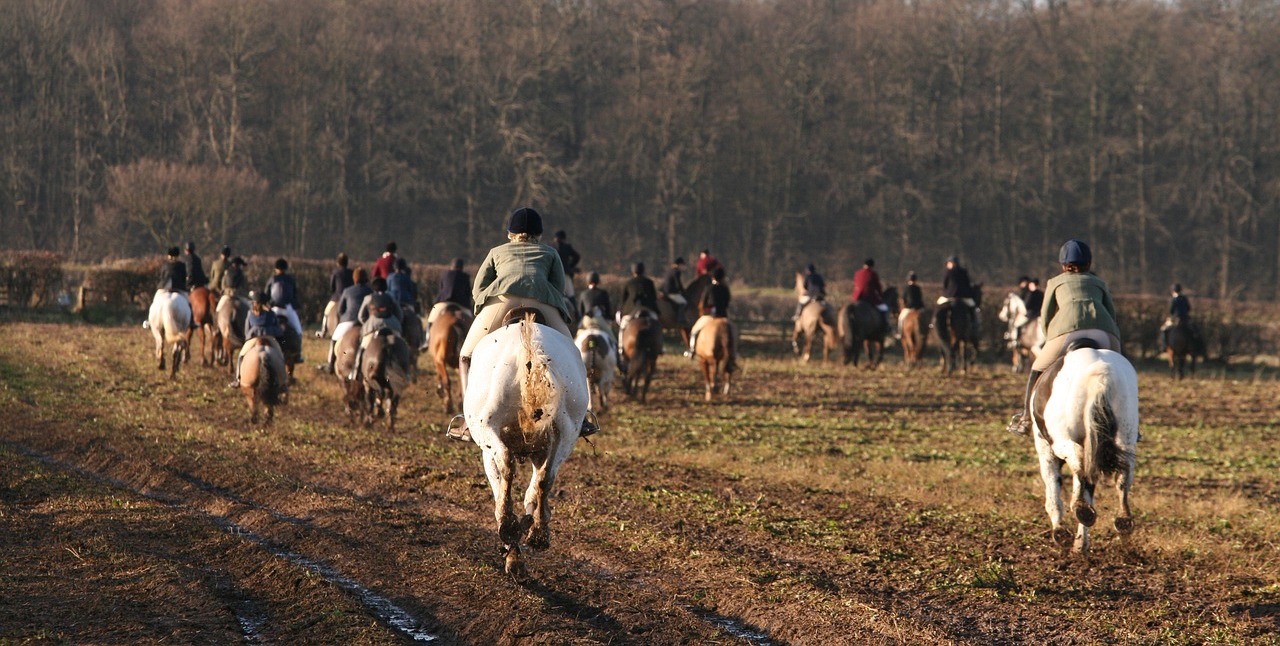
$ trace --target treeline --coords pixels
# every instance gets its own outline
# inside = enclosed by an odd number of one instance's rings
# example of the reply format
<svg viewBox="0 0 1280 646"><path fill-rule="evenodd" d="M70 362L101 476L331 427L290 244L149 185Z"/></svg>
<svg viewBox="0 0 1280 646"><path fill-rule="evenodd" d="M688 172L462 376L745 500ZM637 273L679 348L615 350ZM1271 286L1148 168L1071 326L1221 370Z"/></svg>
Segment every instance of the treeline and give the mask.
<svg viewBox="0 0 1280 646"><path fill-rule="evenodd" d="M1280 274L1280 8L1274 0L1065 2L826 0L4 0L0 16L0 246L52 250L82 261L149 254L190 238L209 256L225 241L243 252L323 258L343 249L366 257L394 238L413 260L438 263L460 254L474 263L500 238L504 214L517 204L533 204L583 252L587 267L616 272L638 258L655 267L708 245L740 277L759 284L788 284L792 272L812 260L831 278L847 277L870 255L893 283L910 267L933 279L946 255L959 254L978 279L1005 281L1022 272L1050 275L1059 242L1074 235L1092 242L1099 272L1119 290L1158 292L1174 280L1217 298L1276 297Z"/></svg>

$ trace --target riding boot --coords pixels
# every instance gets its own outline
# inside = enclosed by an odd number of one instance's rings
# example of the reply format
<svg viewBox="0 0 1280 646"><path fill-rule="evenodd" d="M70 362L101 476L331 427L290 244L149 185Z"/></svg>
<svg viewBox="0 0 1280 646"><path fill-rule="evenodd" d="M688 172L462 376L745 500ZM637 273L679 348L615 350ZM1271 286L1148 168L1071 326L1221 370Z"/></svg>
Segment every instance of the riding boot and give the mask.
<svg viewBox="0 0 1280 646"><path fill-rule="evenodd" d="M1032 370L1029 375L1024 395L1024 400L1021 411L1015 414L1011 420L1006 430L1019 435L1028 435L1031 429L1032 419L1029 408L1031 394L1042 371Z"/></svg>

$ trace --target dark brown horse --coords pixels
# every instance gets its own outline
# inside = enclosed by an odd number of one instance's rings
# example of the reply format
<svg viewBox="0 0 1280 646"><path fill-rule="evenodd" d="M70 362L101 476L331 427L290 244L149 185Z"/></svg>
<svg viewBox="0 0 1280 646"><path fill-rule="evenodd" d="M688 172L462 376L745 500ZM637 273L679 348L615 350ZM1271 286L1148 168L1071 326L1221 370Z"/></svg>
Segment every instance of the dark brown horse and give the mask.
<svg viewBox="0 0 1280 646"><path fill-rule="evenodd" d="M1183 379L1187 370L1194 376L1197 356L1207 359L1207 355L1203 341L1190 329L1189 325L1183 322L1179 322L1167 332L1168 347L1166 351L1172 376L1178 379Z"/></svg>
<svg viewBox="0 0 1280 646"><path fill-rule="evenodd" d="M622 367L624 391L630 396L636 396L638 390L640 402L645 401L652 377L656 370L657 358L661 352L662 345L661 324L655 314L648 310L641 309L631 318L630 322L622 332L620 341L624 363ZM641 379L644 383L641 390Z"/></svg>
<svg viewBox="0 0 1280 646"><path fill-rule="evenodd" d="M900 326L901 340L904 356L904 361L908 370L913 369L923 360L926 349L928 336L927 329L930 313L928 309L908 309L900 316Z"/></svg>
<svg viewBox="0 0 1280 646"><path fill-rule="evenodd" d="M979 351L980 333L977 307L981 307L981 284L977 283L972 286L975 306L971 308L961 302L953 302L950 307L940 307L934 318L934 328L942 349L942 371L946 374L951 374L958 366L966 375L969 371L970 356L971 352L975 362Z"/></svg>
<svg viewBox="0 0 1280 646"><path fill-rule="evenodd" d="M363 356L359 379L362 383L364 395L364 424L371 427L375 418L386 417L388 430L394 431L400 398L412 380L412 354L404 338L390 330L384 329L370 334Z"/></svg>
<svg viewBox="0 0 1280 646"><path fill-rule="evenodd" d="M898 300L896 289L890 288L883 292L884 301L891 304L889 313L883 313L874 305L864 302L850 303L842 307L837 319L838 335L841 341L843 354L843 363L857 365L864 350L867 357L867 368L872 369L877 368L883 357L883 350L886 337L891 334L890 321L896 314Z"/></svg>
<svg viewBox="0 0 1280 646"><path fill-rule="evenodd" d="M461 307L453 303L442 310L431 324L428 345L428 353L431 358L435 368L437 379L436 393L443 399L446 415L452 415L455 411L455 404L449 370L457 371L459 366L459 348L469 329L473 317Z"/></svg>
<svg viewBox="0 0 1280 646"><path fill-rule="evenodd" d="M705 274L696 278L686 285L681 295L686 299L687 305L682 309L666 298L659 298L657 315L661 323L661 328L665 330L672 329L679 330L684 346L688 346L690 329L700 313L700 304L705 290L711 283L711 275Z"/></svg>
<svg viewBox="0 0 1280 646"><path fill-rule="evenodd" d="M187 342L188 354L191 347L191 339L196 330L200 332L201 346L201 365L206 366L214 365L215 353L215 347L219 344L220 340L215 314L217 304L213 293L204 286L192 288L189 294L194 327L187 331Z"/></svg>
<svg viewBox="0 0 1280 646"><path fill-rule="evenodd" d="M735 342L731 325L727 318L710 318L699 331L694 352L698 359L704 377L705 391L705 401L710 402L716 389L723 383L723 395L727 396L731 393L732 375L737 369L735 358Z"/></svg>

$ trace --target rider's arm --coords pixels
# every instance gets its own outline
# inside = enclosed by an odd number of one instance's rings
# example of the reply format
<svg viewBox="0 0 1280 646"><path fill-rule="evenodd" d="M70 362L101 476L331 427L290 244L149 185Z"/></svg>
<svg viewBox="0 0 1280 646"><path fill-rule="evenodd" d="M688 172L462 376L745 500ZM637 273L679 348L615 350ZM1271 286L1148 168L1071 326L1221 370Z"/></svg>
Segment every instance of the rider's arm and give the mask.
<svg viewBox="0 0 1280 646"><path fill-rule="evenodd" d="M547 279L556 292L563 293L565 288L565 270L559 254L553 250L553 252L549 254L551 263L550 268L548 272Z"/></svg>

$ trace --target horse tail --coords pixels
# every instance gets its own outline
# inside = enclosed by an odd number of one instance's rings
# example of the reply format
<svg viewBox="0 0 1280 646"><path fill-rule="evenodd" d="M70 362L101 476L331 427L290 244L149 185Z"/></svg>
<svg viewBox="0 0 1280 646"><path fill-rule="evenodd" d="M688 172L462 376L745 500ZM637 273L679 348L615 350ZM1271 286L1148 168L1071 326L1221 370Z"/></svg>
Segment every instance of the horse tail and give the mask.
<svg viewBox="0 0 1280 646"><path fill-rule="evenodd" d="M1085 477L1092 483L1097 483L1101 475L1119 472L1132 459L1117 441L1117 432L1119 427L1112 402L1115 390L1114 376L1107 364L1098 361L1086 386L1085 407L1085 428L1082 465Z"/></svg>
<svg viewBox="0 0 1280 646"><path fill-rule="evenodd" d="M534 323L531 316L520 323L521 335L521 376L520 383L521 405L518 417L520 427L527 441L533 438L546 435L554 423L556 410L550 410L555 402L553 385L546 361L540 356L533 339Z"/></svg>
<svg viewBox="0 0 1280 646"><path fill-rule="evenodd" d="M259 361L258 372L258 378L256 388L258 396L263 403L270 406L274 406L280 404L281 378L273 368L271 360L271 353L264 348L258 348L256 352Z"/></svg>

